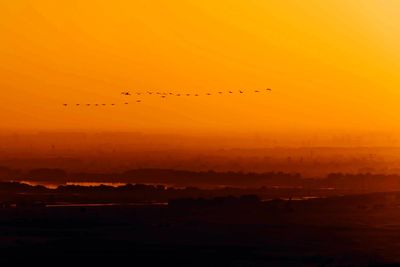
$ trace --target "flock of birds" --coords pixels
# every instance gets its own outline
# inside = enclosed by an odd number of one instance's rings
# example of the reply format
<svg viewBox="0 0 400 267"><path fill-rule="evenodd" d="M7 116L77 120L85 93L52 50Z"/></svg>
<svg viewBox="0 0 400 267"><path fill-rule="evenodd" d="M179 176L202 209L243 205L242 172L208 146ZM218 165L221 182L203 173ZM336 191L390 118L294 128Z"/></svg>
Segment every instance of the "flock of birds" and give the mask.
<svg viewBox="0 0 400 267"><path fill-rule="evenodd" d="M210 93L211 92L203 93L185 93L163 92L156 91L136 92L132 93L129 91L124 91L120 94L127 97L134 95L141 96L149 95L147 96L158 96L162 98L173 97L178 97L182 96L187 97L212 96L212 95L235 94L258 93L267 92L271 92L272 90L270 87L265 89L261 89L248 91L241 90L235 91L221 91ZM83 104L78 103L76 104L71 104L65 103L62 105L66 107L71 106L98 106L96 107L103 106L114 106L118 105L114 103L108 104L103 103L99 105L98 103L94 104L89 103ZM122 106L123 105L129 105L131 102L123 102ZM134 101L139 104L142 100L138 99Z"/></svg>

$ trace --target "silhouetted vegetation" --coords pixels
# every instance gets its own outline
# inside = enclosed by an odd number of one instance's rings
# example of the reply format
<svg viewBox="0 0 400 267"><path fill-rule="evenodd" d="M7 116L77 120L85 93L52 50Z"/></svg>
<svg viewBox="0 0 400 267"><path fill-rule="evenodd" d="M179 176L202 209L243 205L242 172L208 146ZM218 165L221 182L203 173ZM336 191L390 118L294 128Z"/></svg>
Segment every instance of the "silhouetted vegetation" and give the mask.
<svg viewBox="0 0 400 267"><path fill-rule="evenodd" d="M395 191L400 190L400 175L371 174L371 173L348 174L344 173L332 173L323 178L305 178L297 173L269 172L265 173L223 172L208 171L204 172L164 169L137 169L128 171L121 173L70 173L62 169L35 169L24 172L3 167L0 167L0 181L26 181L46 184L47 183L58 185L69 183L107 183L114 182L130 184L157 184L172 187L189 187L193 186L201 188L233 187L250 188L265 187L279 189L289 188L292 189L315 190L324 188L337 190L348 191L352 193L374 192ZM81 188L80 190L89 190ZM74 189L78 190L79 186Z"/></svg>
<svg viewBox="0 0 400 267"><path fill-rule="evenodd" d="M399 186L400 175L352 174L333 173L322 179L306 179L297 174L273 173L258 174L233 172L228 173L143 169L117 174L72 174L60 169L40 169L24 172L1 168L5 182L0 183L0 263L15 263L26 264L37 256L42 261L52 263L61 258L71 265L75 262L93 264L103 263L122 264L133 259L136 264L151 266L170 265L179 266L259 266L379 266L384 263L397 262L398 256L397 235L399 220L400 193ZM94 182L109 181L137 181L116 186L102 184L89 186L63 184L71 178L80 181ZM21 183L30 179L38 182L47 181L62 183L54 188ZM208 185L204 187L187 186L177 187L170 184L185 184L190 182ZM231 179L234 186L219 186ZM249 187L241 186L248 183L253 183L259 186Z"/></svg>

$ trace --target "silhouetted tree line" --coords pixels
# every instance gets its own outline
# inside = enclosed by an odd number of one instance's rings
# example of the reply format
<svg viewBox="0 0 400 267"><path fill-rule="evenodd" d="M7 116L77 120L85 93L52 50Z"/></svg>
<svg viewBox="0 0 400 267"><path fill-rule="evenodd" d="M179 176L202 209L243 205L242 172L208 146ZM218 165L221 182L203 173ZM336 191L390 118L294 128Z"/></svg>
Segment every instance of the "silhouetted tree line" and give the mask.
<svg viewBox="0 0 400 267"><path fill-rule="evenodd" d="M102 183L110 182L154 184L169 184L181 186L202 185L222 185L243 186L282 185L301 185L302 178L300 174L296 173L273 172L263 173L223 172L217 172L213 171L201 172L178 170L166 169L139 169L131 170L121 173L70 173L61 169L36 169L26 172L9 169L4 167L0 169L0 180L7 181L26 181L47 182L63 184L69 182L95 182Z"/></svg>
<svg viewBox="0 0 400 267"><path fill-rule="evenodd" d="M140 169L132 170L122 173L103 173L98 174L88 173L69 173L62 169L36 169L25 172L4 167L0 167L0 181L13 181L17 182L28 181L42 183L64 184L68 182L90 182L101 183L114 182L127 183L123 186L115 187L102 185L94 187L63 185L54 190L39 186L34 187L17 183L0 183L0 190L10 192L42 192L46 191L59 193L123 193L134 193L138 195L164 195L156 199L164 199L174 194L183 194L182 192L193 194L220 195L217 188L211 194L209 190L201 190L197 188L207 186L213 188L223 187L224 193L232 193L233 195L246 194L272 195L277 192L296 197L296 192L301 191L303 195L308 193L315 194L315 190L342 190L354 192L367 192L400 191L400 175L385 175L365 173L357 174L333 173L324 178L318 179L303 178L298 172L293 174L280 172L256 173L230 172L216 172L212 171L202 172L162 169ZM184 187L184 189L171 188L175 186ZM156 187L151 184L161 184ZM247 190L243 193L243 187Z"/></svg>

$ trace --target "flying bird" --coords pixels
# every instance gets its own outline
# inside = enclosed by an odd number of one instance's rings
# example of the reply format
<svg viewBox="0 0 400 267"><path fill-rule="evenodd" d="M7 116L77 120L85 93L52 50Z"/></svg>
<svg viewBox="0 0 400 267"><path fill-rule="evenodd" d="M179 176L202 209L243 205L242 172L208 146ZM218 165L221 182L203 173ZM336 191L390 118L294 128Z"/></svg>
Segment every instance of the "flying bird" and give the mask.
<svg viewBox="0 0 400 267"><path fill-rule="evenodd" d="M65 107L69 105L67 104L63 104Z"/></svg>
<svg viewBox="0 0 400 267"><path fill-rule="evenodd" d="M131 95L130 92L126 91L120 93L123 95L130 96Z"/></svg>
<svg viewBox="0 0 400 267"><path fill-rule="evenodd" d="M234 92L230 91L228 92L231 94Z"/></svg>
<svg viewBox="0 0 400 267"><path fill-rule="evenodd" d="M242 95L244 92L240 90L239 91Z"/></svg>
<svg viewBox="0 0 400 267"><path fill-rule="evenodd" d="M253 92L257 93L260 91L256 90Z"/></svg>
<svg viewBox="0 0 400 267"><path fill-rule="evenodd" d="M270 88L265 89L268 91L272 91L272 89Z"/></svg>
<svg viewBox="0 0 400 267"><path fill-rule="evenodd" d="M141 102L141 100L136 100L136 102Z"/></svg>

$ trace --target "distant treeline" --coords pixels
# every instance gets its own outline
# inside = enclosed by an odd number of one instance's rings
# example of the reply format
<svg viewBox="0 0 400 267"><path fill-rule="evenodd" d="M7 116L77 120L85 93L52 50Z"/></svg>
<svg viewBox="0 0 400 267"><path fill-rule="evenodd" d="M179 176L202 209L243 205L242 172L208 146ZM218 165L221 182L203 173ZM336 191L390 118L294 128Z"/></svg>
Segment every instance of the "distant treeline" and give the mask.
<svg viewBox="0 0 400 267"><path fill-rule="evenodd" d="M58 184L64 184L70 182L84 182L107 183L113 182L126 183L162 184L180 186L252 186L275 185L285 184L286 185L297 185L301 180L301 175L296 173L295 174L279 172L260 173L222 172L206 171L208 172L200 172L166 169L139 169L131 170L121 173L70 173L61 169L35 169L25 172L3 167L0 167L0 180L5 181L20 181L43 182Z"/></svg>
<svg viewBox="0 0 400 267"><path fill-rule="evenodd" d="M359 174L355 174L333 173L323 178L316 179L304 178L298 173L271 172L263 173L223 172L207 171L209 172L200 172L165 169L139 169L131 170L121 173L70 173L61 169L36 169L25 172L2 167L0 167L0 181L26 181L40 183L46 183L59 184L88 182L95 183L108 183L112 182L130 184L158 184L179 187L264 187L281 187L311 189L319 189L323 188L328 189L376 192L383 191L400 191L400 175L385 175L365 173Z"/></svg>
<svg viewBox="0 0 400 267"><path fill-rule="evenodd" d="M40 185L30 185L18 182L0 182L0 202L17 203L45 203L49 204L54 203L141 203L158 202L166 203L173 199L201 198L206 199L230 196L233 197L238 197L246 195L253 195L263 199L288 198L300 198L311 195L316 196L330 196L338 194L336 191L330 190L318 189L280 188L261 187L257 188L228 187L209 189L203 189L195 187L176 188L172 187L166 187L162 185L129 184L118 186L99 185L95 186L67 185L61 185L56 188L50 188Z"/></svg>

